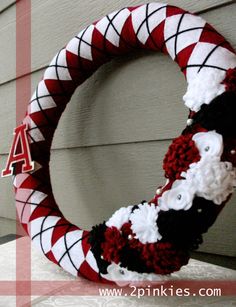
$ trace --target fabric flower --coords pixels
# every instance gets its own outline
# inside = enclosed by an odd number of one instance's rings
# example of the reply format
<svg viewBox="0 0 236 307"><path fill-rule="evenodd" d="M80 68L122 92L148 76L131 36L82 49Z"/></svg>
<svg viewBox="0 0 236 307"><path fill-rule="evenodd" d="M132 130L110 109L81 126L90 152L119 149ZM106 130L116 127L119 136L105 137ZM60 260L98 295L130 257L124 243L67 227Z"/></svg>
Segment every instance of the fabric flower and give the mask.
<svg viewBox="0 0 236 307"><path fill-rule="evenodd" d="M224 79L222 83L225 85L226 91L232 91L236 92L236 68L231 68L227 70L225 79Z"/></svg>
<svg viewBox="0 0 236 307"><path fill-rule="evenodd" d="M208 228L214 223L223 206L217 206L211 201L199 197L195 197L192 205L189 210L176 210L160 211L158 218L157 223L159 231L162 236L162 240L172 243L181 248L189 249L193 250L197 249L202 242L202 234L207 232Z"/></svg>
<svg viewBox="0 0 236 307"><path fill-rule="evenodd" d="M176 180L173 185L171 189L163 193L162 197L160 198L159 198L158 202L160 209L166 211L170 209L179 210L187 210L191 207L194 196L194 192L195 192L194 188L191 183L186 180Z"/></svg>
<svg viewBox="0 0 236 307"><path fill-rule="evenodd" d="M193 138L192 138L196 145L200 153L201 157L210 156L214 156L221 157L223 150L223 140L222 135L219 134L214 131L210 131L208 132L201 132L194 135L193 134Z"/></svg>
<svg viewBox="0 0 236 307"><path fill-rule="evenodd" d="M123 224L127 223L129 221L129 217L133 206L129 206L127 207L123 207L116 211L112 216L106 223L106 226L109 227L113 227L113 226L119 229L121 228Z"/></svg>
<svg viewBox="0 0 236 307"><path fill-rule="evenodd" d="M225 71L220 71L213 69L212 70L208 69L209 70L202 70L195 78L190 80L188 86L186 94L182 97L185 102L185 105L193 111L198 112L203 104L210 104L213 99L217 96L221 94L225 91L225 87L222 83L225 77Z"/></svg>
<svg viewBox="0 0 236 307"><path fill-rule="evenodd" d="M118 265L119 264L112 263L107 267L108 274L103 275L101 276L107 279L107 280L114 281L119 286L123 286L135 284L139 283L143 281L155 281L163 283L163 281L167 280L171 277L169 275L165 276L152 273L146 274L148 273L138 273L134 271L131 271Z"/></svg>
<svg viewBox="0 0 236 307"><path fill-rule="evenodd" d="M236 172L231 163L229 162L222 162L219 157L206 157L199 162L191 164L189 170L185 174L181 174L186 178L186 181L190 182L192 186L196 189L196 195L204 198L208 200L212 200L214 203L219 205L226 200L229 195L233 192L234 185L236 184Z"/></svg>
<svg viewBox="0 0 236 307"><path fill-rule="evenodd" d="M141 257L144 259L147 266L151 271L157 274L169 274L175 271L178 271L182 266L187 264L189 259L189 254L187 250L179 248L172 244L167 242L160 242L158 243L145 244L141 253Z"/></svg>
<svg viewBox="0 0 236 307"><path fill-rule="evenodd" d="M192 139L192 134L187 134L189 135L182 135L178 138L174 139L168 150L167 154L165 156L163 163L163 168L165 171L165 176L170 179L181 179L181 173L189 168L189 165L194 162L196 162L200 160L200 155L197 147Z"/></svg>
<svg viewBox="0 0 236 307"><path fill-rule="evenodd" d="M99 268L99 272L102 273L106 273L107 271L107 267L109 264L110 263L106 261L101 258L102 253L102 249L101 246L103 241L104 243L105 239L105 232L107 229L107 228L104 221L103 223L99 224L100 225L93 226L92 230L90 231L89 236L87 240L88 242L91 246L91 250L96 260L97 264Z"/></svg>
<svg viewBox="0 0 236 307"><path fill-rule="evenodd" d="M120 263L120 255L122 251L122 249L125 245L126 241L125 240L122 236L119 230L115 227L110 227L112 228L107 228L107 229L104 234L105 242L101 243L101 247L103 251L102 255L104 259L105 260L110 262L112 261L116 263Z"/></svg>
<svg viewBox="0 0 236 307"><path fill-rule="evenodd" d="M161 239L161 236L158 231L157 227L156 222L160 208L156 206L153 204L143 203L138 206L138 210L136 208L130 216L131 226L132 231L135 233L135 238L140 239L138 240L144 244L147 243L152 243L157 241Z"/></svg>
<svg viewBox="0 0 236 307"><path fill-rule="evenodd" d="M217 97L208 105L203 104L200 111L196 113L193 117L194 123L197 124L210 131L214 130L225 138L225 137L229 137L236 138L236 122L235 118L236 110L236 92L225 92Z"/></svg>
<svg viewBox="0 0 236 307"><path fill-rule="evenodd" d="M129 240L129 244L124 247L126 248L124 248L120 258L120 264L121 266L126 268L131 271L135 271L138 273L150 273L151 271L147 269L147 267L145 261L140 257L141 255L141 251L143 247L143 244L139 241L136 239L132 239L131 241L137 240L137 246L133 245Z"/></svg>

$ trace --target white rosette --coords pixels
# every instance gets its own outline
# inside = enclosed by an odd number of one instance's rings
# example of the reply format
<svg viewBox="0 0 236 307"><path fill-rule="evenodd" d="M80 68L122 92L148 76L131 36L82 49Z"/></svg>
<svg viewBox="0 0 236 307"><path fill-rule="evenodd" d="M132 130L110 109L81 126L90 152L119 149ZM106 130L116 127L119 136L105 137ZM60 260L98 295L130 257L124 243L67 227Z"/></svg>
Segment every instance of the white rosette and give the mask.
<svg viewBox="0 0 236 307"><path fill-rule="evenodd" d="M171 189L164 192L161 198L159 198L158 203L160 207L161 210L166 211L170 209L179 210L188 210L192 205L195 190L191 183L186 180L176 180L173 185Z"/></svg>
<svg viewBox="0 0 236 307"><path fill-rule="evenodd" d="M119 286L125 286L135 284L146 281L154 281L163 283L165 281L169 279L170 279L170 275L162 275L151 273L140 273L132 271L130 271L125 268L119 266L118 264L113 263L108 266L107 270L108 274L102 274L102 277L106 278L108 280L114 281Z"/></svg>
<svg viewBox="0 0 236 307"><path fill-rule="evenodd" d="M223 151L223 139L222 135L214 131L210 131L208 132L204 132L196 133L192 138L196 145L202 158L208 156L212 156L219 157L222 155Z"/></svg>
<svg viewBox="0 0 236 307"><path fill-rule="evenodd" d="M233 191L236 181L236 172L232 165L232 163L228 162L222 162L219 157L206 156L206 157L201 159L198 163L191 164L187 172L180 174L196 189L196 195L212 201L218 205L222 204Z"/></svg>
<svg viewBox="0 0 236 307"><path fill-rule="evenodd" d="M143 203L138 206L139 208L135 209L133 213L132 212L130 216L131 226L132 231L135 233L135 238L139 239L140 242L144 244L149 243L154 243L161 239L162 237L158 231L157 224L156 222L158 217L158 213L161 209L154 204Z"/></svg>
<svg viewBox="0 0 236 307"><path fill-rule="evenodd" d="M124 224L130 221L129 220L129 219L131 211L133 207L134 206L130 206L126 207L123 207L117 210L112 216L106 223L106 226L109 227L115 227L118 229L120 229L122 226Z"/></svg>

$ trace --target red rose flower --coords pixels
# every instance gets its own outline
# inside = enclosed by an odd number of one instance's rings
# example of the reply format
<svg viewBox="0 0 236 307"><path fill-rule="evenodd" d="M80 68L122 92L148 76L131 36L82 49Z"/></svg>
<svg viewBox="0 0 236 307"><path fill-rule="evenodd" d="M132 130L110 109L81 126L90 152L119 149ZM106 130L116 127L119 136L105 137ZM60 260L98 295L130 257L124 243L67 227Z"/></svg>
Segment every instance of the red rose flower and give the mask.
<svg viewBox="0 0 236 307"><path fill-rule="evenodd" d="M172 180L181 179L181 173L188 169L190 164L199 161L201 157L200 156L198 149L195 144L195 143L192 139L193 134L189 134L185 135L181 135L179 138L174 139L168 150L167 154L165 156L163 163L163 169L165 170L165 174L166 178L168 178Z"/></svg>
<svg viewBox="0 0 236 307"><path fill-rule="evenodd" d="M225 85L226 91L232 91L236 92L236 68L231 68L227 70L225 79L224 79L222 83Z"/></svg>
<svg viewBox="0 0 236 307"><path fill-rule="evenodd" d="M112 228L107 228L107 229L104 234L105 242L101 243L101 247L103 251L102 255L104 259L105 260L109 262L113 261L114 262L118 264L120 261L120 254L122 250L122 249L125 245L125 240L119 230L115 227L110 227Z"/></svg>

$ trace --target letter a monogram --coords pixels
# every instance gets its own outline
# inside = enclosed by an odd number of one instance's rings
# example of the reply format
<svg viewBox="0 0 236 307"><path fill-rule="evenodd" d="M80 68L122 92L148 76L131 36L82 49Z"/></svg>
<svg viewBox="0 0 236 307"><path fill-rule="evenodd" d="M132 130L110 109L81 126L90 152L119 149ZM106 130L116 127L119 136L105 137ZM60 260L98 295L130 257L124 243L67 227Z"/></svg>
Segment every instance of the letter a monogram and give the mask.
<svg viewBox="0 0 236 307"><path fill-rule="evenodd" d="M8 176L13 175L13 164L23 161L24 163L23 162L22 172L28 172L33 170L34 168L34 162L32 161L30 151L29 144L26 132L27 130L27 124L23 124L14 129L14 138L13 142L8 158L7 162L6 167L2 172L1 176L4 177ZM19 153L17 152L20 151Z"/></svg>

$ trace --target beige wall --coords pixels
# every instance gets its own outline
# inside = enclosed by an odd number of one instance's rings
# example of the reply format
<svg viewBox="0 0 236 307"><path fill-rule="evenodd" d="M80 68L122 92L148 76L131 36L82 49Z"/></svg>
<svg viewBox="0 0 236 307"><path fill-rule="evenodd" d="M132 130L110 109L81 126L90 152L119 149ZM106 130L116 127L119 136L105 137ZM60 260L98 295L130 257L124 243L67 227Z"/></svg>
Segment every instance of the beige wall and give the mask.
<svg viewBox="0 0 236 307"><path fill-rule="evenodd" d="M53 188L59 204L66 217L75 223L84 227L89 227L106 219L120 206L134 204L144 199L150 200L157 186L164 182L161 165L163 157L173 137L178 136L186 121L187 111L183 106L182 99L186 84L176 65L168 58L160 54L140 53L128 58L120 59L106 65L77 90L59 124L53 144L51 167ZM102 16L124 6L142 3L142 1L131 1L119 0L114 1L94 0L85 1L71 0L32 0L32 70L24 72L32 75L32 92L41 77L45 67L57 51L85 26ZM1 101L0 124L0 142L1 168L3 168L11 142L12 132L15 125L15 5L13 0L0 0L0 96ZM203 11L201 15L211 23L236 47L235 24L236 3L219 8L219 4L228 4L233 1L204 0L198 1L173 0L168 2L196 12ZM236 199L234 196L205 238L205 242L201 249L208 252L236 256ZM0 217L15 219L15 212L11 179L0 179Z"/></svg>

